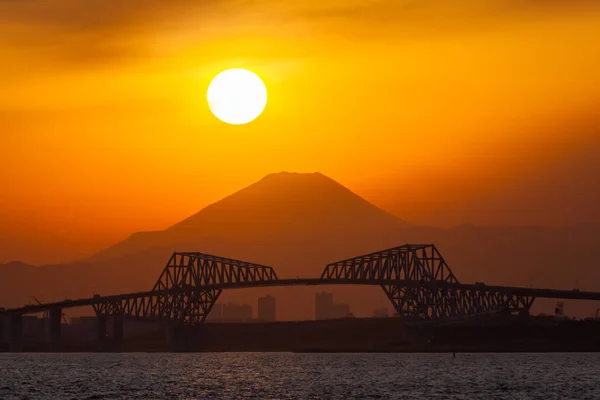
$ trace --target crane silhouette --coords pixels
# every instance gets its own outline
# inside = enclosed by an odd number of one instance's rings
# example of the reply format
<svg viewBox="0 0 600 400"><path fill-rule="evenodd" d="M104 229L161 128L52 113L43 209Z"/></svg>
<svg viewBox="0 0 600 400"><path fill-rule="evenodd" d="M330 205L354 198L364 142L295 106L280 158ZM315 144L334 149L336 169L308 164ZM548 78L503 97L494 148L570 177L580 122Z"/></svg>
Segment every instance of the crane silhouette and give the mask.
<svg viewBox="0 0 600 400"><path fill-rule="evenodd" d="M63 312L61 312L61 316L63 323L68 324L68 318L67 320L68 315ZM49 316L48 317L49 312L47 311L46 310L43 314L43 318L47 320ZM38 300L35 296L32 296L32 297L37 304L42 305L43 303Z"/></svg>

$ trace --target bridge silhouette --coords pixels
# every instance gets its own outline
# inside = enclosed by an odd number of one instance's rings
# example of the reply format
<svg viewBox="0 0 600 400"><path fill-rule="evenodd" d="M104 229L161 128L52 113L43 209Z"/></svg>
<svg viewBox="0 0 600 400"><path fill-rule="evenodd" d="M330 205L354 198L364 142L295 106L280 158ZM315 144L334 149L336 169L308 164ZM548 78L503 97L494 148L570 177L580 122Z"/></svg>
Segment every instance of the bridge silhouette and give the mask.
<svg viewBox="0 0 600 400"><path fill-rule="evenodd" d="M92 306L98 318L100 338L105 336L107 318L113 318L114 336L118 338L123 336L123 319L161 323L170 326L197 326L203 324L223 290L259 287L302 285L328 285L335 284L380 286L399 315L435 322L480 315L502 313L516 313L527 314L536 298L600 300L600 292L593 292L485 285L481 283L469 284L460 283L434 244L407 244L400 246L327 264L319 278L279 279L272 267L234 259L194 252L174 252L151 291L105 296L95 295L89 298L32 305L0 311L0 315L9 318L11 349L20 350L22 314L48 312L50 340L52 348L59 348L62 310L66 308Z"/></svg>

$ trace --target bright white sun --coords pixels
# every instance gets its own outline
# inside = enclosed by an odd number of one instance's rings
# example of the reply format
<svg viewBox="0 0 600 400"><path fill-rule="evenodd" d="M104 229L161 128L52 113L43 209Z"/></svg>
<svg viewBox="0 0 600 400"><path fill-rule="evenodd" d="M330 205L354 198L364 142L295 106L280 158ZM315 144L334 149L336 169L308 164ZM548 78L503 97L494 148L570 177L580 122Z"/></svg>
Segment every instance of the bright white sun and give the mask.
<svg viewBox="0 0 600 400"><path fill-rule="evenodd" d="M246 69L237 68L223 71L214 77L209 86L207 92L207 98L210 110L220 120L227 123L237 125L249 123L258 117L263 111L267 102L267 93L265 85L258 75Z"/></svg>

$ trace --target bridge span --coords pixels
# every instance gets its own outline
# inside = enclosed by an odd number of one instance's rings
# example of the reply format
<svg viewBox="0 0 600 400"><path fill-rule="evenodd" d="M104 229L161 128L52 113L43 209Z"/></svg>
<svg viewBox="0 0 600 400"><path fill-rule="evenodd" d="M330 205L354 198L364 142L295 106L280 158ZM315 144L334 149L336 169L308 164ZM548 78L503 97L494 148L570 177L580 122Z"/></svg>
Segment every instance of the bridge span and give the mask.
<svg viewBox="0 0 600 400"><path fill-rule="evenodd" d="M328 264L319 278L279 279L273 267L196 252L174 252L153 288L149 291L62 301L44 304L33 304L11 309L0 310L0 322L9 319L11 348L18 350L20 346L22 314L48 313L52 348L59 348L62 309L92 305L99 320L99 337L105 337L106 317L114 318L115 337L122 336L124 318L165 324L169 326L200 325L204 322L223 290L281 286L339 285L368 285L381 287L398 315L414 317L431 321L440 321L476 315L499 313L528 313L536 298L600 300L600 292L589 292L574 290L561 290L460 283L439 252L433 244L408 244Z"/></svg>
<svg viewBox="0 0 600 400"><path fill-rule="evenodd" d="M489 292L513 294L528 297L539 298L585 300L595 300L600 301L600 292L572 290L551 289L475 284L423 283L412 281L398 281L386 279L376 281L365 279L339 279L334 282L330 280L324 280L320 278L287 278L271 281L261 281L246 283L229 283L209 284L202 288L209 290L223 290L270 287L289 286L343 285L359 285L382 286L396 284L409 288L417 288L421 286L428 289L443 288L456 290L461 289L482 292ZM166 296L172 294L181 294L195 290L195 287L180 287L174 289L159 291L149 291L103 296L97 295L93 297L76 299L69 299L55 302L39 304L32 304L10 309L0 310L0 316L9 316L15 314L36 314L46 312L56 308L64 309L88 306L99 306L108 302L133 299L141 297L154 296Z"/></svg>

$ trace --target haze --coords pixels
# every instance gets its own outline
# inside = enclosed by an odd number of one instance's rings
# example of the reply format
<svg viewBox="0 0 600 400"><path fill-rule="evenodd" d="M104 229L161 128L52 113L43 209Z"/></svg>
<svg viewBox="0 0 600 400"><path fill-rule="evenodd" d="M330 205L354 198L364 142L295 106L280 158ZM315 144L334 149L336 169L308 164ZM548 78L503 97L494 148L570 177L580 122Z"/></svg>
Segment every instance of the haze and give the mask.
<svg viewBox="0 0 600 400"><path fill-rule="evenodd" d="M281 1L128 1L33 0L0 2L0 261L20 260L32 263L54 263L88 256L138 231L164 229L270 173L284 170L304 172L320 171L385 210L411 223L445 227L460 224L565 226L599 221L600 131L600 4L590 1L486 1L484 5L468 1L325 1L321 3ZM250 125L233 128L213 118L204 102L207 83L220 69L246 66L258 72L268 85L270 102L263 116Z"/></svg>

